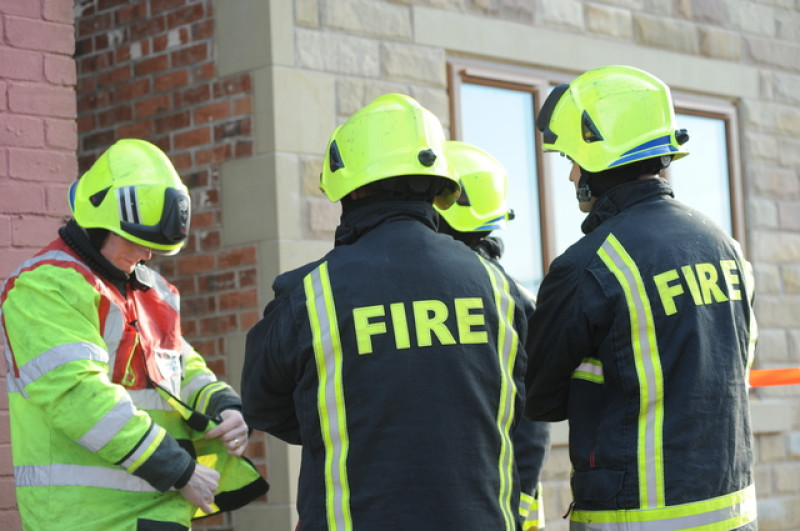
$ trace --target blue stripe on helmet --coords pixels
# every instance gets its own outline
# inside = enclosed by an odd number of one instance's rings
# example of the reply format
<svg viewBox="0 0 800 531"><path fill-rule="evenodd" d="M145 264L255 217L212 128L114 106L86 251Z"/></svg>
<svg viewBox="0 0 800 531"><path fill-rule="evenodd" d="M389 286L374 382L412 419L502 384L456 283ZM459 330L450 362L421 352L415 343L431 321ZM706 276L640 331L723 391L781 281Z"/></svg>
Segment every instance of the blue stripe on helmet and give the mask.
<svg viewBox="0 0 800 531"><path fill-rule="evenodd" d="M502 222L506 220L507 215L505 214L489 220L481 226L475 229L475 231L487 231L492 230L499 229L503 228Z"/></svg>
<svg viewBox="0 0 800 531"><path fill-rule="evenodd" d="M618 159L609 165L610 168L644 159L657 157L663 155L669 155L679 150L671 144L671 136L667 135L646 142L627 151Z"/></svg>

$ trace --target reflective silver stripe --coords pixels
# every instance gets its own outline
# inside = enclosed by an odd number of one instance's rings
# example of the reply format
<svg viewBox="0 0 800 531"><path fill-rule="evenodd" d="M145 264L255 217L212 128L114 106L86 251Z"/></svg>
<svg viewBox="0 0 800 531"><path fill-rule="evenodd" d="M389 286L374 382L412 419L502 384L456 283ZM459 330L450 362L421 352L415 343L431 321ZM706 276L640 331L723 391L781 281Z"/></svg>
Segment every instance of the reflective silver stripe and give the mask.
<svg viewBox="0 0 800 531"><path fill-rule="evenodd" d="M80 342L56 346L38 355L23 365L19 367L20 383L24 387L57 368L74 361L93 360L107 364L109 359L108 353L104 348L88 342Z"/></svg>
<svg viewBox="0 0 800 531"><path fill-rule="evenodd" d="M106 344L109 355L109 361L110 373L113 373L113 368L115 367L117 351L120 344L124 327L124 321L122 311L114 302L109 299L109 309L106 318L103 333L103 339Z"/></svg>
<svg viewBox="0 0 800 531"><path fill-rule="evenodd" d="M317 402L320 420L320 426L326 454L324 475L326 491L326 511L328 528L334 531L344 531L353 529L349 503L350 495L346 463L349 446L342 377L342 353L335 308L327 268L327 263L323 263L304 278L307 310L311 327L316 366L319 383Z"/></svg>
<svg viewBox="0 0 800 531"><path fill-rule="evenodd" d="M27 270L42 262L69 262L80 266L97 279L99 279L84 262L61 250L51 250L26 260L15 269L3 284L0 293L4 293L9 283ZM39 365L31 365L28 376L23 375L22 367L19 367L20 377L16 378L13 371L8 371L7 382L7 392L21 394L26 398L24 387L43 374L42 369ZM12 351L7 341L4 329L0 325L0 330L4 338L5 356L8 368L13 367ZM110 363L107 351L105 357L100 356L75 359L94 359ZM69 348L71 345L62 345L39 355L41 356L59 348ZM85 343L94 349L100 349L96 345ZM29 361L27 365L35 361L38 357ZM2 321L2 311L0 311L0 324ZM45 363L45 360L40 360L37 364Z"/></svg>
<svg viewBox="0 0 800 531"><path fill-rule="evenodd" d="M571 513L570 531L672 531L680 529L690 529L698 531L717 531L723 529L734 529L755 521L757 517L757 505L755 493L755 487L752 485L740 491L703 501L652 509L609 511L575 511Z"/></svg>
<svg viewBox="0 0 800 531"><path fill-rule="evenodd" d="M602 363L599 360L590 358L585 358L581 364L576 368L572 375L572 378L576 378L598 383L604 383L604 376Z"/></svg>
<svg viewBox="0 0 800 531"><path fill-rule="evenodd" d="M191 396L196 392L208 385L217 381L215 374L202 372L195 375L191 378L183 383L180 392L180 396L181 400L188 402ZM193 354L194 350L192 346L184 339L183 340L182 351L181 351L183 363Z"/></svg>
<svg viewBox="0 0 800 531"><path fill-rule="evenodd" d="M102 448L114 437L118 434L135 413L134 407L129 396L124 395L110 411L105 414L92 428L77 441L83 447L92 452L97 452Z"/></svg>
<svg viewBox="0 0 800 531"><path fill-rule="evenodd" d="M663 389L663 379L650 302L645 291L643 281L634 261L613 234L609 234L597 253L617 279L623 291L628 308L631 331L631 344L638 383L640 388L637 451L639 482L639 503L642 508L662 507L665 502L664 486L663 431L664 402Z"/></svg>
<svg viewBox="0 0 800 531"><path fill-rule="evenodd" d="M180 313L180 296L171 290L165 278L161 274L154 273L155 282L154 287L160 298L166 302L176 313Z"/></svg>
<svg viewBox="0 0 800 531"><path fill-rule="evenodd" d="M531 495L521 492L520 494L519 513L522 517L527 518L532 506L534 499Z"/></svg>
<svg viewBox="0 0 800 531"><path fill-rule="evenodd" d="M128 393L137 409L153 411L174 411L174 408L167 402L163 398L154 388L146 388L145 389L131 390L127 390Z"/></svg>
<svg viewBox="0 0 800 531"><path fill-rule="evenodd" d="M501 377L497 424L501 445L498 466L500 488L498 494L499 507L506 522L506 529L516 529L516 517L512 514L511 499L513 484L513 446L510 437L511 426L514 419L516 387L513 377L513 373L518 347L518 336L513 325L514 309L514 302L509 292L509 284L507 279L490 261L480 258L490 278L495 297L495 303L498 314L498 360Z"/></svg>
<svg viewBox="0 0 800 531"><path fill-rule="evenodd" d="M134 464L141 459L143 455L152 453L153 449L151 447L158 438L162 436L162 432L166 430L154 423L146 436L138 445L133 452L124 459L120 464L120 465L126 469L130 468Z"/></svg>
<svg viewBox="0 0 800 531"><path fill-rule="evenodd" d="M66 252L58 250L52 250L26 260L15 269L4 283L2 291L0 293L4 292L8 283L17 277L25 270L41 262L50 261L63 261L70 262L82 265L87 271L91 271L86 264Z"/></svg>
<svg viewBox="0 0 800 531"><path fill-rule="evenodd" d="M117 189L117 193L120 216L122 221L139 224L137 191L135 186L125 186Z"/></svg>
<svg viewBox="0 0 800 531"><path fill-rule="evenodd" d="M54 464L50 465L38 465L14 466L15 481L17 488L26 487L75 486L94 487L133 492L157 492L157 490L144 480L121 469L65 464Z"/></svg>
<svg viewBox="0 0 800 531"><path fill-rule="evenodd" d="M229 389L228 385L222 382L215 382L205 386L197 396L194 402L194 408L201 412L207 412L209 404L211 399L217 392ZM188 402L188 399L183 401Z"/></svg>

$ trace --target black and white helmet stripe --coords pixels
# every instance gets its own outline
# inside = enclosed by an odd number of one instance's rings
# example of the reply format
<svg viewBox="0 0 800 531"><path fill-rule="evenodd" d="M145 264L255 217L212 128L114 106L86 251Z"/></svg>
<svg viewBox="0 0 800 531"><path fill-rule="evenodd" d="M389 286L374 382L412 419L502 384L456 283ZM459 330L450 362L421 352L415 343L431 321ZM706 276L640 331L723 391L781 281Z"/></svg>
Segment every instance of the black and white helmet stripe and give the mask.
<svg viewBox="0 0 800 531"><path fill-rule="evenodd" d="M121 221L138 224L140 223L138 202L136 186L128 186L119 188L116 190L118 201Z"/></svg>

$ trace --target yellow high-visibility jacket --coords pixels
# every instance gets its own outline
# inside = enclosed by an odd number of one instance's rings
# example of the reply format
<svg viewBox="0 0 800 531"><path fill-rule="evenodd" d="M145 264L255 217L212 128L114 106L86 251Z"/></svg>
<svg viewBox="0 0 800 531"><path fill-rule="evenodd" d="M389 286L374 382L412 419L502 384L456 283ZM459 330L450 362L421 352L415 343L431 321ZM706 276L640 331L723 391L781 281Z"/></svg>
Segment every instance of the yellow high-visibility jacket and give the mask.
<svg viewBox="0 0 800 531"><path fill-rule="evenodd" d="M92 268L60 237L17 269L6 282L0 296L5 345L13 459L18 505L25 530L111 530L158 529L169 523L189 527L195 508L175 489L184 486L195 468L190 439L197 437L179 414L151 385L154 381L199 411L214 416L223 409L240 404L238 398L228 385L218 381L201 357L181 336L178 291L161 276L149 269L153 280L151 289L133 289L129 283L123 292Z"/></svg>

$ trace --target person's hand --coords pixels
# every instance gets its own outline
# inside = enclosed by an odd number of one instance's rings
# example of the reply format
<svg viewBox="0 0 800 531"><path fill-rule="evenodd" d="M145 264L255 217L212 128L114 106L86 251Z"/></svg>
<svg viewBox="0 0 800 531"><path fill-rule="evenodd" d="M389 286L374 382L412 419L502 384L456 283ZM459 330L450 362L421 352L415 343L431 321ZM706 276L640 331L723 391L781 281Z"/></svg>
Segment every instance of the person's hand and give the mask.
<svg viewBox="0 0 800 531"><path fill-rule="evenodd" d="M178 491L190 502L201 509L207 514L214 512L211 506L214 500L214 496L217 489L220 475L216 470L205 466L199 463L196 463L195 469L191 477L185 486Z"/></svg>
<svg viewBox="0 0 800 531"><path fill-rule="evenodd" d="M228 409L221 412L220 416L224 419L220 424L205 434L205 438L219 438L225 445L229 455L240 456L244 453L248 443L248 428L244 420L240 411L233 409Z"/></svg>

